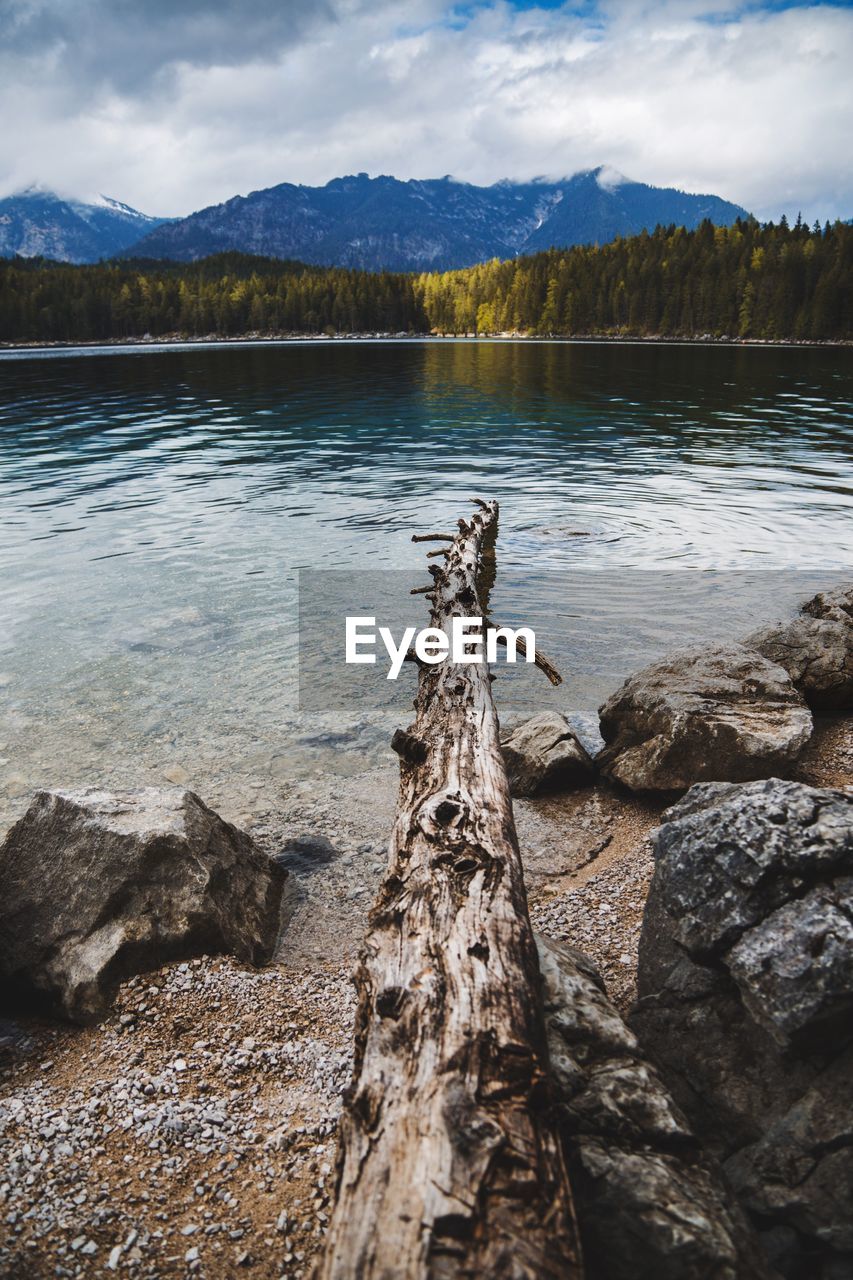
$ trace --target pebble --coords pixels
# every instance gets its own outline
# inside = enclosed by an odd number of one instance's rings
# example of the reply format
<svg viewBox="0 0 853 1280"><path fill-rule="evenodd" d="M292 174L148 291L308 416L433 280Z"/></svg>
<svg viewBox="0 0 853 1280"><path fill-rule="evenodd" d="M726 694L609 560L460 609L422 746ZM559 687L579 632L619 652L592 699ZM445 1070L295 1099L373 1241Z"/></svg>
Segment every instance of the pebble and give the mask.
<svg viewBox="0 0 853 1280"><path fill-rule="evenodd" d="M536 932L575 947L589 956L602 972L610 998L623 1014L636 997L636 967L643 908L654 867L653 856L647 840L642 840L633 851L591 877L583 884L567 892L537 899L531 895L531 921Z"/></svg>
<svg viewBox="0 0 853 1280"><path fill-rule="evenodd" d="M0 1048L0 1274L33 1280L63 1275L82 1280L128 1271L136 1280L176 1280L196 1271L208 1280L228 1280L238 1265L265 1280L281 1276L281 1252L264 1243L274 1232L304 1259L287 1272L295 1279L322 1242L331 1206L326 1181L343 1091L350 1076L354 995L348 966L244 970L232 959L206 957L129 980L118 992L115 1015L98 1027L70 1029L35 1024ZM193 1058L174 1054L174 1024L185 1020L192 1029ZM137 1026L132 1039L126 1035L129 1015ZM57 1225L74 1223L74 1233Z"/></svg>
<svg viewBox="0 0 853 1280"><path fill-rule="evenodd" d="M368 841L377 808L347 826L335 804L308 804L298 787L275 814L259 805L253 835L271 853L287 838L309 830L328 836L342 854L311 877L293 877L297 897L282 966L246 970L232 959L207 956L126 981L118 994L114 1016L99 1026L74 1030L34 1023L0 1050L0 1274L44 1280L60 1275L86 1280L117 1271L136 1280L183 1280L190 1273L212 1280L232 1280L237 1265L261 1280L306 1277L327 1230L333 1195L332 1167L342 1098L351 1074L355 996L350 973L366 911L384 869L376 834ZM631 997L640 913L652 864L647 848L639 848L576 886L553 892L543 876L529 898L535 929L581 948L604 970L611 994ZM226 816L240 814L245 798Z"/></svg>

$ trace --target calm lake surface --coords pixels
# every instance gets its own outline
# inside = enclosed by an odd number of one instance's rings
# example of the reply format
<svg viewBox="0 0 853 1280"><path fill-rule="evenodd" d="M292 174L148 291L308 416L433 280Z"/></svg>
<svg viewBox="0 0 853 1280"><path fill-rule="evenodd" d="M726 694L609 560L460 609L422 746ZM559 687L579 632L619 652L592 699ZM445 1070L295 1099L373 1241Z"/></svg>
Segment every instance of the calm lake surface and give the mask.
<svg viewBox="0 0 853 1280"><path fill-rule="evenodd" d="M407 719L412 688L409 672L394 686L377 677L354 699L328 670L301 710L297 703L297 570L325 637L340 627L341 571L367 595L371 579L423 583L424 548L411 545L412 532L451 529L473 495L497 498L502 504L494 614L502 621L528 621L567 679L555 692L538 673L518 672L497 681L499 705L508 716L538 705L564 708L592 741L596 706L634 666L692 638L734 636L786 612L818 585L851 578L853 551L853 356L844 349L716 348L640 345L405 341L210 346L0 355L0 824L16 813L32 786L157 781L177 767L211 800L229 788L245 806L270 783L362 768L385 754L389 728Z"/></svg>

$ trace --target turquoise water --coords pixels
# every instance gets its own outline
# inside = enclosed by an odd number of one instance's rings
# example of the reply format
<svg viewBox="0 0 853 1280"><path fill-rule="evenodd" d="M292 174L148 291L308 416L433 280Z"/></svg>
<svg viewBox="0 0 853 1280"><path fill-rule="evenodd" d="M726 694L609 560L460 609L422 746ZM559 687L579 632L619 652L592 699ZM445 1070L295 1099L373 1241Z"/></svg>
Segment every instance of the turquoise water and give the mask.
<svg viewBox="0 0 853 1280"><path fill-rule="evenodd" d="M474 494L501 501L497 603L505 618L535 617L569 679L552 698L590 727L598 700L638 662L683 639L729 633L788 608L814 583L849 578L853 562L853 361L848 350L541 343L310 343L0 354L0 762L0 813L12 812L31 785L137 776L148 781L179 767L201 787L227 775L239 784L361 766L383 749L390 715L405 719L411 690L381 690L359 710L298 711L295 682L296 570L408 571L423 582L423 550L410 543L411 532L450 527ZM520 705L552 695L525 676L506 696Z"/></svg>

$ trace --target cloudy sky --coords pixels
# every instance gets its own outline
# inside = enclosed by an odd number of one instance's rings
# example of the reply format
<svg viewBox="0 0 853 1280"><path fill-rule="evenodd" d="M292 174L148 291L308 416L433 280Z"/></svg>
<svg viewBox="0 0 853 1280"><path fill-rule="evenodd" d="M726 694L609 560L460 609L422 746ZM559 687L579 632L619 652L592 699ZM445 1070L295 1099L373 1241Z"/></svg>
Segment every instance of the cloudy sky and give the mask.
<svg viewBox="0 0 853 1280"><path fill-rule="evenodd" d="M767 218L802 209L809 219L853 215L853 1L811 4L802 0L582 0L568 3L486 0L450 5L441 0L16 0L0 0L0 195L37 181L83 198L104 191L151 213L175 215L277 182L319 183L357 170L407 177L453 176L478 183L540 175L556 177L605 163L639 180L720 194Z"/></svg>

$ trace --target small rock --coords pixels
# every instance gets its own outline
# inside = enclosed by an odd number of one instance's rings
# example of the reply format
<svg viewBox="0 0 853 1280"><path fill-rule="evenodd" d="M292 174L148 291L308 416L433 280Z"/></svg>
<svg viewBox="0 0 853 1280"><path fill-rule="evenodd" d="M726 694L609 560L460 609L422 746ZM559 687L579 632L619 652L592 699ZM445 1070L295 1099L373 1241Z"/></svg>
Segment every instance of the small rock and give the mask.
<svg viewBox="0 0 853 1280"><path fill-rule="evenodd" d="M512 795L529 796L547 790L566 789L591 782L594 774L593 762L565 717L553 711L538 714L512 730L502 741L502 749Z"/></svg>

